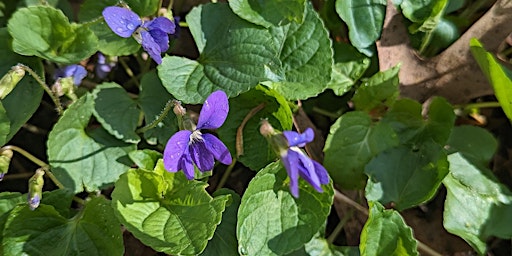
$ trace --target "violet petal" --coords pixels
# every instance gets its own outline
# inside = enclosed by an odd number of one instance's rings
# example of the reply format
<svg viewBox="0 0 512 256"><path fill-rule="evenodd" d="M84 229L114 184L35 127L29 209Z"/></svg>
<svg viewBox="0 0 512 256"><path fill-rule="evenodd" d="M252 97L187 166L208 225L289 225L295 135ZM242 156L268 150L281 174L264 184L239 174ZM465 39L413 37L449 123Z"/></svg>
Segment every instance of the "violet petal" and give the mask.
<svg viewBox="0 0 512 256"><path fill-rule="evenodd" d="M194 165L190 156L189 151L190 150L186 150L181 158L179 162L179 168L184 171L183 172L188 180L190 180L194 179L195 171Z"/></svg>
<svg viewBox="0 0 512 256"><path fill-rule="evenodd" d="M160 52L164 52L168 50L169 48L169 39L168 34L158 29L152 29L154 30L149 30L149 32L154 41L158 44L160 48Z"/></svg>
<svg viewBox="0 0 512 256"><path fill-rule="evenodd" d="M229 110L229 105L227 96L224 92L219 90L214 92L208 96L200 112L197 129L215 129L220 127L224 122L228 114Z"/></svg>
<svg viewBox="0 0 512 256"><path fill-rule="evenodd" d="M313 160L312 161L313 163L315 168L315 172L319 178L320 182L320 184L328 184L329 182L329 178L327 170L319 163Z"/></svg>
<svg viewBox="0 0 512 256"><path fill-rule="evenodd" d="M292 131L284 131L283 134L286 138L288 141L290 147L294 146L303 147L304 147L306 143L313 141L314 137L314 133L313 129L309 128L307 128L302 134Z"/></svg>
<svg viewBox="0 0 512 256"><path fill-rule="evenodd" d="M176 172L180 170L181 160L188 150L187 149L189 145L190 136L192 132L188 130L183 130L176 133L171 137L167 143L163 154L163 158L164 166L166 170L172 172Z"/></svg>
<svg viewBox="0 0 512 256"><path fill-rule="evenodd" d="M300 177L301 177L314 187L318 192L322 192L323 191L321 187L320 180L315 171L315 167L312 160L301 151L300 149L296 148L290 148L291 149L288 151L293 151L297 153L297 156L299 161L297 165L298 167Z"/></svg>
<svg viewBox="0 0 512 256"><path fill-rule="evenodd" d="M107 24L111 29L114 33L122 37L127 38L131 36L135 32L137 28L141 26L142 22L139 16L135 13L129 9L115 6L111 6L104 9L102 13L105 20Z"/></svg>
<svg viewBox="0 0 512 256"><path fill-rule="evenodd" d="M204 140L196 140L189 146L189 150L190 156L195 164L198 168L199 170L203 172L212 170L214 166L214 157L213 155L206 147Z"/></svg>
<svg viewBox="0 0 512 256"><path fill-rule="evenodd" d="M282 161L284 166L287 171L290 181L290 190L293 196L297 198L299 195L298 181L299 175L299 168L298 170L299 159L296 152L292 150L288 150L286 155L282 157Z"/></svg>
<svg viewBox="0 0 512 256"><path fill-rule="evenodd" d="M157 29L160 30L165 33L169 34L173 34L175 31L176 26L172 21L165 17L158 17L156 18L143 24L143 27L147 28L149 30Z"/></svg>
<svg viewBox="0 0 512 256"><path fill-rule="evenodd" d="M220 162L226 165L228 165L232 163L232 159L231 155L229 151L222 141L218 139L218 138L211 134L203 134L202 136L206 147L209 151L214 157L216 159Z"/></svg>
<svg viewBox="0 0 512 256"><path fill-rule="evenodd" d="M144 49L157 64L161 64L162 60L161 54L160 47L157 42L156 42L148 31L142 31L141 33L142 41L142 45Z"/></svg>

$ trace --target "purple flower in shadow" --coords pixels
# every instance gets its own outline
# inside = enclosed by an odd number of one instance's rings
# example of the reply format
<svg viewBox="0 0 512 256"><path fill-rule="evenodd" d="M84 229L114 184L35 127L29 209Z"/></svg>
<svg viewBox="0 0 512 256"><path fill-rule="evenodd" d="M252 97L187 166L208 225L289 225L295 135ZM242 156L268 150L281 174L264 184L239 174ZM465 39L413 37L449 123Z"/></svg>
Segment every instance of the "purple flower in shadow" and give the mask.
<svg viewBox="0 0 512 256"><path fill-rule="evenodd" d="M283 134L288 143L288 150L281 150L281 159L290 179L290 189L293 196L298 197L299 196L298 181L299 176L311 184L313 188L319 192L323 192L321 185L330 183L327 171L322 165L306 156L302 150L298 147L303 147L314 139L314 131L309 127L304 133L300 134L293 131L284 131Z"/></svg>
<svg viewBox="0 0 512 256"><path fill-rule="evenodd" d="M168 19L164 17L159 17L144 23L137 14L126 8L114 6L104 8L102 13L108 26L111 28L114 33L124 38L132 36L137 40L156 63L161 64L162 60L161 54L169 49L169 39L168 34L173 34L175 31L176 25Z"/></svg>
<svg viewBox="0 0 512 256"><path fill-rule="evenodd" d="M77 86L80 85L81 81L86 77L87 73L86 69L83 66L74 64L75 65L70 65L59 69L55 72L54 77L54 79L71 77L73 78L73 84Z"/></svg>
<svg viewBox="0 0 512 256"><path fill-rule="evenodd" d="M222 91L214 91L206 100L200 112L199 118L197 126L193 131L187 130L182 130L174 134L168 141L163 154L164 167L171 172L183 171L186 177L190 180L194 178L194 163L200 171L205 172L213 169L215 159L224 164L228 165L232 163L232 159L229 150L218 138L211 134L201 132L201 129L217 129L223 124L228 114L229 108L227 95Z"/></svg>

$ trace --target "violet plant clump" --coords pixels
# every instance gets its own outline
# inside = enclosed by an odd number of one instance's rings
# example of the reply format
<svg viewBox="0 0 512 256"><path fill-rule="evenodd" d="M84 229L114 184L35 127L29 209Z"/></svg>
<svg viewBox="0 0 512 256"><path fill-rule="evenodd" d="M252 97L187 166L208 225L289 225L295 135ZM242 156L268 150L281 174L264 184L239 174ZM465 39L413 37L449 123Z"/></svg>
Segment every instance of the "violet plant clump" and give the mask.
<svg viewBox="0 0 512 256"><path fill-rule="evenodd" d="M191 119L186 116L185 109L178 105L175 112L178 116L182 115L182 127L186 130L182 130L174 134L167 143L163 155L164 167L171 172L183 171L186 177L190 180L194 178L194 164L202 172L211 171L214 166L214 158L222 163L228 165L232 163L232 158L230 153L226 146L218 138L211 134L202 132L201 129L217 129L223 124L229 111L229 107L227 95L222 91L214 91L205 101L200 113L197 125L194 124Z"/></svg>
<svg viewBox="0 0 512 256"><path fill-rule="evenodd" d="M307 181L313 188L319 192L323 192L321 185L329 184L329 176L326 169L319 163L309 158L300 148L303 147L314 139L314 133L311 128L307 128L302 134L294 131L283 131L282 133L276 132L267 120L263 120L260 129L260 133L266 137L276 153L281 159L282 163L287 171L290 181L290 190L293 196L297 198L299 197L299 177L300 177Z"/></svg>
<svg viewBox="0 0 512 256"><path fill-rule="evenodd" d="M134 12L126 8L113 6L104 9L102 13L107 24L112 30L116 34L124 38L127 38L131 36L138 42L157 64L161 64L162 60L161 54L169 49L169 34L174 34L176 26L175 23L164 17L158 17L144 23L139 16Z"/></svg>

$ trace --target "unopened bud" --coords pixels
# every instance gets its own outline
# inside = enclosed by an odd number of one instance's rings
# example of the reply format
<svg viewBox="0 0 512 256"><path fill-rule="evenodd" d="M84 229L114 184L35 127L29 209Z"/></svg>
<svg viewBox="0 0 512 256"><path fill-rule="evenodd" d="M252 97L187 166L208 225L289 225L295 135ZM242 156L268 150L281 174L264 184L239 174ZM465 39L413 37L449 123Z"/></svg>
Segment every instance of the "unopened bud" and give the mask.
<svg viewBox="0 0 512 256"><path fill-rule="evenodd" d="M42 191L44 183L44 179L43 177L45 173L41 168L36 170L36 173L29 179L28 204L31 210L35 210L39 205L42 198Z"/></svg>
<svg viewBox="0 0 512 256"><path fill-rule="evenodd" d="M173 100L172 102L174 105L173 112L178 116L185 116L186 114L186 109L182 106L180 101L176 100Z"/></svg>
<svg viewBox="0 0 512 256"><path fill-rule="evenodd" d="M13 155L13 151L8 149L9 150L5 150L0 153L0 181L3 180L4 176L7 174L11 160Z"/></svg>
<svg viewBox="0 0 512 256"><path fill-rule="evenodd" d="M4 99L15 87L25 75L25 70L20 65L16 65L11 68L11 70L0 79L0 99Z"/></svg>
<svg viewBox="0 0 512 256"><path fill-rule="evenodd" d="M269 121L265 119L261 121L260 132L267 140L270 145L276 154L280 156L288 150L288 143L286 139L283 134L279 132L279 133L275 131L271 124L268 122Z"/></svg>
<svg viewBox="0 0 512 256"><path fill-rule="evenodd" d="M259 130L261 135L262 135L265 137L269 137L276 134L276 132L272 126L268 121L267 119L262 119L261 122L260 128Z"/></svg>

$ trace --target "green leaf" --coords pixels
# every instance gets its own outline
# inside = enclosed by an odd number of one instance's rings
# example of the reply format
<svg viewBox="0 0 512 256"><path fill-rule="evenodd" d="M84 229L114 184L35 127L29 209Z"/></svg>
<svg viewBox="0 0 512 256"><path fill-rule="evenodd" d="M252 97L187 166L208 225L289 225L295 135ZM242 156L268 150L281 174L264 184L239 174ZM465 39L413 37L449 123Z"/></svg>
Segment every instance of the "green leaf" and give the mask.
<svg viewBox="0 0 512 256"><path fill-rule="evenodd" d="M260 120L267 118L276 130L291 130L292 126L292 113L287 101L279 94L274 91L261 86L259 86L254 89L235 98L230 99L230 111L224 125L217 130L220 138L232 153L236 154L236 145L237 131L250 111L262 104L264 104L263 108L247 121L243 129L243 154L237 160L253 170L258 170L264 167L276 159L275 154L269 146L265 138L259 133Z"/></svg>
<svg viewBox="0 0 512 256"><path fill-rule="evenodd" d="M87 203L84 209L73 218L68 219L60 215L53 207L46 205L40 205L35 211L31 211L27 206L19 206L15 207L9 216L3 234L3 255L123 255L124 248L123 243L121 229L118 222L114 216L112 209L106 199L98 197L93 199Z"/></svg>
<svg viewBox="0 0 512 256"><path fill-rule="evenodd" d="M242 18L252 23L266 27L283 25L293 21L297 23L302 23L304 18L305 0L280 0L268 1L246 0L234 0L229 2L229 4L234 13L235 13Z"/></svg>
<svg viewBox="0 0 512 256"><path fill-rule="evenodd" d="M361 255L411 255L419 255L417 251L417 241L414 239L411 228L407 226L400 214L394 210L385 210L383 206L376 202L369 202L369 217L363 228L361 235L361 241L359 247Z"/></svg>
<svg viewBox="0 0 512 256"><path fill-rule="evenodd" d="M330 211L334 192L331 184L323 187L325 192L319 193L303 180L299 182L300 198L294 198L289 191L289 182L286 171L280 162L274 162L263 169L253 178L243 196L238 213L237 235L239 243L239 253L243 255L282 255L296 250L312 239L324 223Z"/></svg>
<svg viewBox="0 0 512 256"><path fill-rule="evenodd" d="M14 51L22 55L33 56L37 56L55 62L65 64L76 63L94 54L97 50L98 39L86 25L70 24L66 16L59 10L52 7L40 5L20 9L14 13L9 21L8 26L9 32L13 38L12 46Z"/></svg>
<svg viewBox="0 0 512 256"><path fill-rule="evenodd" d="M158 74L168 92L185 103L202 103L213 91L222 90L231 98L254 87L260 82L265 80L269 69L277 68L279 60L276 59L277 50L268 31L260 26L252 24L240 18L232 12L228 5L219 3L198 6L191 10L186 19L200 53L200 57L197 61L175 56L167 56L163 58L162 64L158 66Z"/></svg>
<svg viewBox="0 0 512 256"><path fill-rule="evenodd" d="M86 130L94 108L94 102L91 94L86 94L68 108L60 119L55 125L49 135L48 142L48 158L54 174L67 188L76 193L83 191L84 189L88 191L95 191L115 182L121 173L125 172L131 164L127 156L128 152L135 150L135 145L131 144L127 144L115 138L109 134L102 128L98 128L91 130Z"/></svg>
<svg viewBox="0 0 512 256"><path fill-rule="evenodd" d="M372 123L371 117L366 113L358 111L349 112L340 117L331 127L324 149L325 154L324 159L324 165L334 182L344 188L353 189L363 188L367 179L364 170L365 165L376 155L385 150L398 145L398 138L394 131L386 124L381 122L377 123Z"/></svg>
<svg viewBox="0 0 512 256"><path fill-rule="evenodd" d="M57 212L61 215L66 218L71 217L70 209L73 199L74 195L72 191L65 189L58 189L56 190L43 192L42 198L41 200L41 204L53 206Z"/></svg>
<svg viewBox="0 0 512 256"><path fill-rule="evenodd" d="M336 95L340 96L347 92L362 76L369 67L370 65L370 59L356 50L354 47L347 43L334 43L333 47L334 53L334 65L331 80L328 84L328 88L332 89Z"/></svg>
<svg viewBox="0 0 512 256"><path fill-rule="evenodd" d="M384 20L386 5L386 0L336 0L336 11L341 18L347 25L349 29L349 37L352 44L360 51L369 56L371 56L370 52L364 50L373 44L380 36Z"/></svg>
<svg viewBox="0 0 512 256"><path fill-rule="evenodd" d="M398 73L400 69L399 65L394 67L383 72L379 72L368 79L363 80L361 86L356 91L352 99L357 110L369 112L376 110L385 110L394 103L399 95L399 91L398 87L399 83Z"/></svg>
<svg viewBox="0 0 512 256"><path fill-rule="evenodd" d="M226 189L220 189L213 194L214 198L221 195L231 195L230 199L227 203L226 209L223 214L221 222L215 231L213 238L209 241L207 246L204 251L199 255L204 256L212 255L210 256L227 255L238 255L238 242L236 236L237 214L241 200L240 196L233 191Z"/></svg>
<svg viewBox="0 0 512 256"><path fill-rule="evenodd" d="M448 163L446 155L441 146L433 142L426 142L416 148L412 148L405 146L399 146L383 152L378 155L369 162L365 168L365 172L369 177L366 189L366 198L370 201L378 201L383 204L393 203L395 209L402 210L416 206L429 200L434 196L442 181L448 172Z"/></svg>
<svg viewBox="0 0 512 256"><path fill-rule="evenodd" d="M490 132L483 128L474 126L465 125L454 127L447 143L448 154L459 152L463 155L465 159L470 160L471 163L481 166L486 166L493 157L497 149L498 145L497 141Z"/></svg>
<svg viewBox="0 0 512 256"><path fill-rule="evenodd" d="M435 97L431 102L427 113L428 119L424 120L422 116L422 107L420 103L409 99L401 99L397 101L383 118L382 121L391 125L398 135L402 143L420 144L426 142L434 141L440 145L444 146L450 136L455 120L455 115L452 106L443 98L439 97Z"/></svg>
<svg viewBox="0 0 512 256"><path fill-rule="evenodd" d="M447 196L445 202L443 224L446 230L466 240L478 253L483 255L486 250L486 242L489 237L496 236L505 239L510 239L512 236L512 231L509 224L512 223L512 194L504 185L500 184L489 169L477 166L468 161L463 154L455 153L448 156L450 164L450 172L443 181L447 189Z"/></svg>
<svg viewBox="0 0 512 256"><path fill-rule="evenodd" d="M170 254L197 254L203 251L209 239L211 239L218 224L219 224L229 196L218 196L213 198L204 190L207 184L202 182L186 179L182 172L170 173L164 169L163 162L159 161L154 171L137 170L133 169L122 175L116 183L112 196L112 205L119 220L132 234L145 244L156 250Z"/></svg>
<svg viewBox="0 0 512 256"><path fill-rule="evenodd" d="M435 5L440 2L444 2L446 1L426 0L419 1L409 0L404 0L400 3L400 7L404 16L411 21L416 23L420 23L428 19L432 15L432 11ZM449 1L452 2L454 1Z"/></svg>
<svg viewBox="0 0 512 256"><path fill-rule="evenodd" d="M4 145L7 141L7 138L10 132L10 121L8 117L8 115L5 109L1 103L0 101L0 145Z"/></svg>
<svg viewBox="0 0 512 256"><path fill-rule="evenodd" d="M304 247L285 256L311 256L315 255L330 256L359 256L359 247L337 246L330 243L325 239L317 234L314 238L304 245Z"/></svg>
<svg viewBox="0 0 512 256"><path fill-rule="evenodd" d="M148 149L144 149L142 150L138 150L129 152L129 156L132 161L141 169L149 170L153 170L154 169L156 165L158 160L162 158L162 153L152 150Z"/></svg>
<svg viewBox="0 0 512 256"><path fill-rule="evenodd" d="M93 114L101 125L111 134L117 138L128 143L138 143L140 140L139 136L135 133L139 118L140 112L135 101L131 99L125 90L119 85L115 83L104 83L99 85L98 85L92 93L94 100L94 109Z"/></svg>
<svg viewBox="0 0 512 256"><path fill-rule="evenodd" d="M268 83L270 87L275 89L289 100L306 99L317 95L326 89L331 77L333 61L333 52L328 32L319 16L310 4L307 4L306 15L303 24L291 23L287 25L276 27L271 27L270 31L279 50L278 56L281 62L281 66L275 75L268 77L273 81Z"/></svg>
<svg viewBox="0 0 512 256"><path fill-rule="evenodd" d="M149 124L156 120L162 113L168 103L173 97L173 96L166 91L156 73L156 71L152 71L147 73L142 77L138 102L144 114L146 124ZM157 144L157 143L165 145L172 135L179 130L175 114L170 111L160 123L155 127L145 132L144 136L149 144Z"/></svg>
<svg viewBox="0 0 512 256"><path fill-rule="evenodd" d="M5 110L10 123L10 129L8 134L0 144L3 145L13 137L17 132L28 120L37 109L39 106L43 94L43 90L33 77L26 74L24 77L11 92L4 99L0 101ZM23 63L31 68L40 76L44 79L43 67L39 58L31 57L27 57L16 54L10 50L10 41L11 39L6 28L0 28L0 56L2 56L2 61L0 61L0 74L2 75L8 72L11 68L13 66L19 63ZM24 104L19 104L21 99Z"/></svg>
<svg viewBox="0 0 512 256"><path fill-rule="evenodd" d="M472 39L470 43L471 52L485 75L490 82L493 87L496 97L502 108L509 120L512 120L512 72L504 67L495 59L493 55L485 50L480 42L476 39Z"/></svg>

